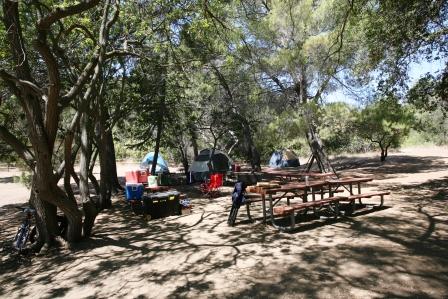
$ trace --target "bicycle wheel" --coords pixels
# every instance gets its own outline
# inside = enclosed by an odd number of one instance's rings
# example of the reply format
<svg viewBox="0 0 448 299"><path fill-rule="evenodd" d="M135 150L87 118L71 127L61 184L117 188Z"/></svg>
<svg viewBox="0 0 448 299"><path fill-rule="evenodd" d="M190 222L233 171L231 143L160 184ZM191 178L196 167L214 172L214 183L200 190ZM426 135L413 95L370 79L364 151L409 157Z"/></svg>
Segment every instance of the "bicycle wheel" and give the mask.
<svg viewBox="0 0 448 299"><path fill-rule="evenodd" d="M13 245L16 250L21 251L25 248L29 235L29 227L28 225L24 225L22 224L14 239Z"/></svg>

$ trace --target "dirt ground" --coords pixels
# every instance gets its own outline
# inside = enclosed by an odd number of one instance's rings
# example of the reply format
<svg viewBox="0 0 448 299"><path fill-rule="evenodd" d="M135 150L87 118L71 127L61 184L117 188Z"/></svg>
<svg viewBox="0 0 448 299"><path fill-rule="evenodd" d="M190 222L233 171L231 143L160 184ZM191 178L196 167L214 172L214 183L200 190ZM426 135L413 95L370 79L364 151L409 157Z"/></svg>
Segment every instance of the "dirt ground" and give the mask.
<svg viewBox="0 0 448 299"><path fill-rule="evenodd" d="M108 298L112 297L137 298L407 298L448 298L448 147L427 147L404 149L391 155L383 165L375 154L357 155L337 158L334 164L342 175L374 176L375 180L367 185L367 190L390 190L392 194L386 197L386 207L358 213L351 217L342 217L337 220L318 220L301 222L296 232L282 233L259 222L248 223L244 208L240 210L236 227L228 227L226 222L230 204L230 187L222 188L222 197L210 200L201 198L195 190L187 189L194 205L193 214L166 218L147 222L132 213L121 198L116 198L113 208L100 214L95 225L93 236L77 245L72 250L60 249L37 256L21 257L11 253L11 241L21 218L14 208L27 200L28 193L23 187L12 182L12 172L0 171L0 298L32 297L37 298ZM253 216L261 216L260 208L253 210ZM131 165L122 165L119 170L120 174Z"/></svg>

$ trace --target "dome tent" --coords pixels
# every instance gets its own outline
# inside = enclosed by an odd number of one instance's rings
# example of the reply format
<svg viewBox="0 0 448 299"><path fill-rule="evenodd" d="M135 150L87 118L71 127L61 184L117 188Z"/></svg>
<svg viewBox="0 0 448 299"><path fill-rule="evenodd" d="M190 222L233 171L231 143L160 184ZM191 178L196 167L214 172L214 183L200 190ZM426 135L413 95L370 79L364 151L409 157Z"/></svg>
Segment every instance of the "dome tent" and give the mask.
<svg viewBox="0 0 448 299"><path fill-rule="evenodd" d="M209 168L207 164L209 160L210 155L213 149L202 149L191 165L189 170L196 181L202 181L207 176L209 172ZM232 160L228 156L227 154L219 150L215 149L214 153L211 160L212 167L213 171L218 172L226 172L231 169Z"/></svg>
<svg viewBox="0 0 448 299"><path fill-rule="evenodd" d="M168 165L164 159L163 158L160 152L159 153L157 159L156 169L156 173L168 173L169 171ZM149 169L152 167L152 163L154 158L154 152L148 152L150 153L146 154L142 161L140 165L141 168L145 169Z"/></svg>
<svg viewBox="0 0 448 299"><path fill-rule="evenodd" d="M274 168L295 167L299 167L300 163L297 155L291 150L287 149L282 149L284 150L279 150L274 152L271 157L269 161L269 167Z"/></svg>

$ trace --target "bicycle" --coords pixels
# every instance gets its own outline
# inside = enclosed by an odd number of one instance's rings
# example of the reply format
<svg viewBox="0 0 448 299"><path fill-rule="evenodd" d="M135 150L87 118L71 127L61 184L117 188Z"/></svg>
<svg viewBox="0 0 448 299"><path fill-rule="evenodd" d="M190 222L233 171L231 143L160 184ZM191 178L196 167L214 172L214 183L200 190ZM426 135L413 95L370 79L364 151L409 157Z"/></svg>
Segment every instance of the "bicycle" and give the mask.
<svg viewBox="0 0 448 299"><path fill-rule="evenodd" d="M13 247L21 253L26 247L28 240L31 244L36 241L38 232L36 226L37 225L32 225L32 219L36 212L36 210L32 208L28 207L17 207L17 209L21 210L25 215L21 225L18 230L17 234L15 235L13 243Z"/></svg>

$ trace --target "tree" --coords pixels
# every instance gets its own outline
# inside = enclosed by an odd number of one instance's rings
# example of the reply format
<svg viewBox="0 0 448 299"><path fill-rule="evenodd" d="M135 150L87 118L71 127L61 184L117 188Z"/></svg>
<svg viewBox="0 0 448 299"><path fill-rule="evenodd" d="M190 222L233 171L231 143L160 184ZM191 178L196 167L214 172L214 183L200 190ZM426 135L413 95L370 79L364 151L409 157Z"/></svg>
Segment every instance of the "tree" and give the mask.
<svg viewBox="0 0 448 299"><path fill-rule="evenodd" d="M339 153L345 151L353 151L357 145L355 144L358 137L353 134L355 121L357 114L356 108L346 103L340 102L335 102L322 106L318 114L320 131L324 144L327 150L332 153Z"/></svg>
<svg viewBox="0 0 448 299"><path fill-rule="evenodd" d="M318 133L317 123L312 106L319 105L323 95L332 89L333 85L338 82L338 75L353 58L353 43L350 43L351 37L347 32L350 18L353 12L354 1L337 2L333 1L272 1L252 6L242 4L242 13L247 16L247 21L243 24L246 33L242 36L243 43L249 53L249 57L258 67L258 73L257 77L262 88L269 90L279 98L285 98L283 103L299 111L307 126L306 137L312 153L321 171L328 172L332 170Z"/></svg>
<svg viewBox="0 0 448 299"><path fill-rule="evenodd" d="M378 86L383 92L392 91L407 91L409 65L413 62L437 60L447 57L446 41L448 36L447 20L448 16L448 2L444 0L360 0L355 2L354 11L351 20L350 32L354 41L359 45L356 57L351 69L354 77L361 78L364 83L372 77L378 77Z"/></svg>
<svg viewBox="0 0 448 299"><path fill-rule="evenodd" d="M385 98L380 99L363 109L360 113L356 123L357 132L359 135L373 143L378 145L381 151L380 161L384 162L387 158L389 147L398 147L406 136L409 134L410 129L413 124L413 116L411 112L400 104L395 97L390 96Z"/></svg>
<svg viewBox="0 0 448 299"><path fill-rule="evenodd" d="M84 134L88 118L88 111L106 60L110 56L107 51L109 31L118 18L119 8L118 3L106 0L98 10L94 10L101 1L97 0L85 1L71 5L34 1L30 4L8 0L2 2L2 36L9 48L7 52L1 54L9 59L0 64L0 77L13 96L8 100L16 100L19 104L21 113L25 115L28 129L26 133L29 139L30 147L25 144L5 126L0 126L0 138L9 145L26 164L33 173L32 204L36 207L41 243L52 245L57 233L56 214L58 207L68 219L67 240L73 242L79 240L82 234L89 235L97 212L96 205L89 196L83 196L84 220L75 200L61 189L57 184L65 170L70 174L76 150L72 151L72 142L80 122L82 127L81 142L84 157L81 174L81 179L86 195L89 191L85 187L88 174L90 139ZM75 111L66 134L58 135L62 113L74 107ZM62 164L58 164L56 141L66 138L65 158ZM86 14L90 11L92 20L97 19L98 38L94 36L86 25ZM74 48L72 42L76 41L77 31L89 37L89 41Z"/></svg>

